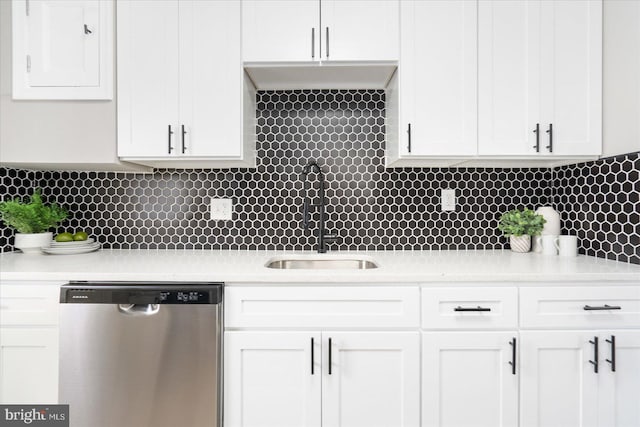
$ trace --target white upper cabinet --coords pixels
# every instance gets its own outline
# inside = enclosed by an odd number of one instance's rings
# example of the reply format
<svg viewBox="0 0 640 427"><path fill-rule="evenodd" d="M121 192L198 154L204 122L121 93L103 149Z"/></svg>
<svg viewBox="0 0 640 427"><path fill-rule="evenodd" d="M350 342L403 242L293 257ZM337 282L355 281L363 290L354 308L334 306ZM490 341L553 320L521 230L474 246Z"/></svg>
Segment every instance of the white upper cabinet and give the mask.
<svg viewBox="0 0 640 427"><path fill-rule="evenodd" d="M13 99L111 99L113 83L113 2L109 0L13 0Z"/></svg>
<svg viewBox="0 0 640 427"><path fill-rule="evenodd" d="M558 155L600 155L602 150L602 24L603 14L601 1L555 0L557 1L542 1L541 12L541 62L542 66L541 79L541 122L545 127L545 135L540 152ZM551 124L553 133L547 133Z"/></svg>
<svg viewBox="0 0 640 427"><path fill-rule="evenodd" d="M477 6L475 2L464 0L448 1L401 1L401 61L399 69L400 101L400 154L406 156L475 155L477 142Z"/></svg>
<svg viewBox="0 0 640 427"><path fill-rule="evenodd" d="M478 148L480 153L486 155L512 155L535 154L536 135L534 131L538 122L538 128L542 129L539 116L540 107L539 94L540 43L539 36L540 7L538 1L498 1L480 0L478 7L478 79L479 83L478 124Z"/></svg>
<svg viewBox="0 0 640 427"><path fill-rule="evenodd" d="M250 130L255 114L255 102L252 85L244 78L241 60L241 4L239 0L217 1L173 0L160 1L122 0L118 5L118 156L129 161L150 166L201 167L252 166L255 162L255 129ZM243 115L248 119L243 124Z"/></svg>
<svg viewBox="0 0 640 427"><path fill-rule="evenodd" d="M118 156L123 157L150 156L166 156L174 152L179 121L178 112L179 91L178 0L167 0L160 2L138 1L120 1L118 7Z"/></svg>
<svg viewBox="0 0 640 427"><path fill-rule="evenodd" d="M399 48L399 0L357 0L335 1L303 0L243 0L243 61L248 62L294 62L325 61L370 61L397 60Z"/></svg>
<svg viewBox="0 0 640 427"><path fill-rule="evenodd" d="M478 23L479 134L478 143L480 155L507 156L596 156L601 153L602 103L602 2L566 0L548 1L502 1L480 0Z"/></svg>
<svg viewBox="0 0 640 427"><path fill-rule="evenodd" d="M242 0L242 42L243 60L249 62L286 62L319 60L320 56L319 4L318 0Z"/></svg>

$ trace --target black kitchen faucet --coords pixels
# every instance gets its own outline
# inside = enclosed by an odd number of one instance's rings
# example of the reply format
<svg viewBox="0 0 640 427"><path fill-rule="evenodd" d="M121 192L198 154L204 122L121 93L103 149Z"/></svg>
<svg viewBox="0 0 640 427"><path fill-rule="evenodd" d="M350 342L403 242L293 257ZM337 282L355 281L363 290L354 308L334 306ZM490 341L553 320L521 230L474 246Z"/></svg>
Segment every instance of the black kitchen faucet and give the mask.
<svg viewBox="0 0 640 427"><path fill-rule="evenodd" d="M306 231L309 228L310 208L319 208L319 221L317 231L318 242L317 249L317 253L327 253L327 243L334 242L337 240L338 236L334 234L326 234L325 225L325 211L326 203L324 187L325 181L322 170L315 160L311 160L304 168L302 174L304 185L303 227ZM319 186L318 191L318 195L319 203L311 204L308 197L309 183L307 175L314 170L318 175Z"/></svg>

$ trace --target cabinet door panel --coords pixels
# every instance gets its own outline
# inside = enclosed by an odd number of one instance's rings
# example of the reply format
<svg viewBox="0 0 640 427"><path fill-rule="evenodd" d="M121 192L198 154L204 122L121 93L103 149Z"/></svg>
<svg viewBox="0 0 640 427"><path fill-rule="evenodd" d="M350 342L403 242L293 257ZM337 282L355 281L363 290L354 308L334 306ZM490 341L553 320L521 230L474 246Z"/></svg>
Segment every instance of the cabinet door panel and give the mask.
<svg viewBox="0 0 640 427"><path fill-rule="evenodd" d="M99 1L57 0L30 0L29 5L28 34L29 51L31 55L31 68L29 80L31 86L98 86L100 82L100 24L100 8ZM85 33L85 24L91 33Z"/></svg>
<svg viewBox="0 0 640 427"><path fill-rule="evenodd" d="M596 427L598 417L598 376L589 360L594 360L594 345L588 342L598 333L586 331L551 331L539 332L520 332L521 354L521 427L565 426L586 427ZM604 368L601 360L600 369Z"/></svg>
<svg viewBox="0 0 640 427"><path fill-rule="evenodd" d="M402 126L400 130L403 141L410 122L412 143L411 152L408 152L407 144L400 144L403 155L419 156L432 155L475 155L477 151L477 3L465 0L453 1L401 1L401 54L400 73Z"/></svg>
<svg viewBox="0 0 640 427"><path fill-rule="evenodd" d="M378 427L388 426L405 427L419 425L419 336L417 332L323 332L323 358L322 411L323 427ZM331 374L329 368L329 338L331 338Z"/></svg>
<svg viewBox="0 0 640 427"><path fill-rule="evenodd" d="M398 60L399 52L399 0L322 0L321 5L321 18L322 26L321 33L322 59L332 61L357 61Z"/></svg>
<svg viewBox="0 0 640 427"><path fill-rule="evenodd" d="M123 0L118 2L118 153L120 157L138 156L156 156L160 157L169 155L168 126L173 126L172 145L176 150L179 133L178 126L179 74L178 2L174 0L164 0L160 2L153 2L145 0Z"/></svg>
<svg viewBox="0 0 640 427"><path fill-rule="evenodd" d="M541 113L543 122L546 130L549 123L553 123L553 155L597 155L601 154L602 126L602 2L598 0L585 1L565 0L555 1L542 1L541 41L542 69L541 84L542 104ZM544 133L543 153L548 153L548 134Z"/></svg>
<svg viewBox="0 0 640 427"><path fill-rule="evenodd" d="M181 0L179 6L180 50L180 126L185 125L184 147L182 129L176 131L176 150L179 155L221 157L237 157L241 156L242 118L242 82L241 41L241 4L239 0L205 2L196 0Z"/></svg>
<svg viewBox="0 0 640 427"><path fill-rule="evenodd" d="M478 96L479 100L478 149L480 155L512 155L535 154L536 136L533 132L539 119L540 102L539 97L540 1L504 0L480 0L478 4Z"/></svg>
<svg viewBox="0 0 640 427"><path fill-rule="evenodd" d="M0 403L7 404L56 404L58 399L58 328L0 328Z"/></svg>
<svg viewBox="0 0 640 427"><path fill-rule="evenodd" d="M640 406L637 401L640 394L640 331L619 331L608 331L599 335L602 345L601 360L613 360L612 347L611 337L615 337L615 371L612 370L612 365L608 362L604 363L601 375L599 402L600 407L599 426L618 427L625 427L640 426Z"/></svg>
<svg viewBox="0 0 640 427"><path fill-rule="evenodd" d="M321 346L320 335L304 332L225 332L225 398L224 409L225 427L320 427L321 383ZM311 338L314 338L314 373L311 373Z"/></svg>
<svg viewBox="0 0 640 427"><path fill-rule="evenodd" d="M249 62L266 61L310 61L320 59L319 9L320 5L319 0L242 0L242 31L243 61ZM312 28L315 33L312 41Z"/></svg>
<svg viewBox="0 0 640 427"><path fill-rule="evenodd" d="M512 347L509 343L518 335L514 332L497 333L493 332L436 332L423 334L422 384L423 396L423 426L459 427L463 426L510 427L518 424L518 376L512 373Z"/></svg>

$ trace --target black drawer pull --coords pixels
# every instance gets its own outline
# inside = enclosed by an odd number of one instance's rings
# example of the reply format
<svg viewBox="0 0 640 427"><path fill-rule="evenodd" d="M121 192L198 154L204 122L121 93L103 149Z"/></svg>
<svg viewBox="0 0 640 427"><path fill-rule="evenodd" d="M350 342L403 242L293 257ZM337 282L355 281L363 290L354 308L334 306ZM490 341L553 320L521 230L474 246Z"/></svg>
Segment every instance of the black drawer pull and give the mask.
<svg viewBox="0 0 640 427"><path fill-rule="evenodd" d="M517 350L516 346L517 344L515 336L509 343L512 347L512 359L509 363L511 366L512 375L516 375L516 364Z"/></svg>
<svg viewBox="0 0 640 427"><path fill-rule="evenodd" d="M586 305L582 308L586 311L593 311L612 310L621 310L621 306L611 306L607 304L602 305L604 306L592 306Z"/></svg>
<svg viewBox="0 0 640 427"><path fill-rule="evenodd" d="M312 336L311 341L311 375L314 375L314 367L315 363L314 356L314 339Z"/></svg>
<svg viewBox="0 0 640 427"><path fill-rule="evenodd" d="M484 307L478 306L474 308L472 307L463 307L459 306L455 308L454 309L455 312L487 312L491 311L491 308Z"/></svg>

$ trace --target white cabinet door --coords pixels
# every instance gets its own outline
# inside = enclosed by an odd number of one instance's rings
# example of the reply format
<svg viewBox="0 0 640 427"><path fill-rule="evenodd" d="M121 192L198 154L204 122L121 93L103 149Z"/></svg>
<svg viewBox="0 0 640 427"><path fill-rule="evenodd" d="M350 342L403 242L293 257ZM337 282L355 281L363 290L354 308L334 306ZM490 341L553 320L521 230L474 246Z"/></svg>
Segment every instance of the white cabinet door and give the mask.
<svg viewBox="0 0 640 427"><path fill-rule="evenodd" d="M112 99L112 47L113 3L105 0L14 0L12 4L13 12L13 46L14 78L13 99Z"/></svg>
<svg viewBox="0 0 640 427"><path fill-rule="evenodd" d="M541 152L557 155L600 155L602 148L602 1L598 0L585 1L567 0L541 1L541 62L542 66L541 85L541 122L545 130ZM552 134L552 146L550 143L549 123L553 125Z"/></svg>
<svg viewBox="0 0 640 427"><path fill-rule="evenodd" d="M513 342L517 347L517 334L513 332L432 332L422 334L422 427L457 427L461 426L512 427L518 424L518 375L517 356L513 361ZM514 368L511 363L515 363L516 374L512 373Z"/></svg>
<svg viewBox="0 0 640 427"><path fill-rule="evenodd" d="M400 0L322 0L321 5L321 28L320 41L322 48L322 60L337 61L359 61L398 60L399 54L399 39L400 27L399 16Z"/></svg>
<svg viewBox="0 0 640 427"><path fill-rule="evenodd" d="M286 62L311 61L320 59L320 45L319 12L320 4L318 0L242 0L242 40L243 62Z"/></svg>
<svg viewBox="0 0 640 427"><path fill-rule="evenodd" d="M536 124L539 123L541 132L545 132L539 118L540 104L540 7L540 1L504 0L479 0L478 9L478 153L482 155L536 155ZM544 137L539 132L540 146Z"/></svg>
<svg viewBox="0 0 640 427"><path fill-rule="evenodd" d="M149 1L145 0L120 0L117 7L118 33L118 153L119 157L153 156L168 156L179 148L179 102L179 32L178 23L178 0Z"/></svg>
<svg viewBox="0 0 640 427"><path fill-rule="evenodd" d="M405 156L476 155L477 149L477 2L463 0L448 1L401 1L401 34L400 91L401 114L400 139L400 153Z"/></svg>
<svg viewBox="0 0 640 427"><path fill-rule="evenodd" d="M5 327L1 327L0 332L0 404L53 404L58 403L58 328Z"/></svg>
<svg viewBox="0 0 640 427"><path fill-rule="evenodd" d="M590 331L521 331L520 365L521 427L565 426L584 427L595 427L598 423L598 375L592 362L596 360L595 354L596 346L591 343L598 334ZM599 369L604 369L601 359Z"/></svg>
<svg viewBox="0 0 640 427"><path fill-rule="evenodd" d="M419 398L420 392L419 369L419 332L323 332L322 427L372 427L383 426L406 427L419 425Z"/></svg>
<svg viewBox="0 0 640 427"><path fill-rule="evenodd" d="M322 371L320 334L304 332L226 332L224 346L225 356L224 427L321 427L321 379Z"/></svg>
<svg viewBox="0 0 640 427"><path fill-rule="evenodd" d="M624 331L618 330L604 332L600 334L601 351L600 356L602 364L600 372L599 397L599 427L625 427L640 426L640 405L638 399L640 395L640 331L628 330Z"/></svg>
<svg viewBox="0 0 640 427"><path fill-rule="evenodd" d="M179 20L180 108L179 128L175 131L176 155L208 157L240 157L242 145L242 91L241 30L241 4L240 0L215 1L181 0L179 4Z"/></svg>

